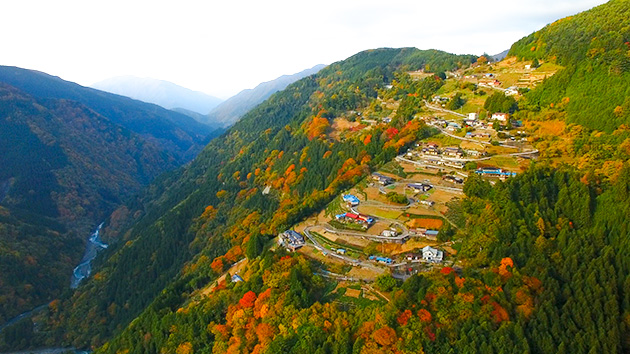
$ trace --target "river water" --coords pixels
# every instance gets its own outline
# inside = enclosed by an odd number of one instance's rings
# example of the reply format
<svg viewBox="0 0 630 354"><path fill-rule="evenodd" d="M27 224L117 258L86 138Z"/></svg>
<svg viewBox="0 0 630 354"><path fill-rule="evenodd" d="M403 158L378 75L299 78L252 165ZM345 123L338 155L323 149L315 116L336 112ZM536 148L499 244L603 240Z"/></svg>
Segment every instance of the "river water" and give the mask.
<svg viewBox="0 0 630 354"><path fill-rule="evenodd" d="M108 245L104 243L100 240L100 232L102 227L104 223L101 223L90 237L88 240L84 254L78 266L74 268L71 281L71 288L73 289L77 288L79 284L82 280L90 275L91 271L91 262L97 255L99 251L108 247Z"/></svg>
<svg viewBox="0 0 630 354"><path fill-rule="evenodd" d="M83 256L78 266L74 268L70 285L72 289L76 289L81 281L89 276L91 272L91 262L97 255L99 251L108 247L109 246L100 240L100 232L104 223L101 223L91 235L89 239ZM41 349L1 353L2 354L25 354L29 353L40 354L57 354L70 352L80 354L89 353L89 351L84 351L73 348L45 348ZM32 310L19 315L0 326L0 331L24 318L30 317L34 313L46 308L49 304L44 304Z"/></svg>

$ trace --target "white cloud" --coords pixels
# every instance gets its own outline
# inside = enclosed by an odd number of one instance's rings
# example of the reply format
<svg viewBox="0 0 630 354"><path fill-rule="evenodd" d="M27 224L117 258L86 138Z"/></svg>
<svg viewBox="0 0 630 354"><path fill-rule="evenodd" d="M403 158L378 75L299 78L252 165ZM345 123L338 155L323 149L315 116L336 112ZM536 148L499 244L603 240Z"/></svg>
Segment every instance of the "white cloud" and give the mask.
<svg viewBox="0 0 630 354"><path fill-rule="evenodd" d="M320 63L331 63L368 48L413 46L423 49L435 48L457 53L481 54L485 51L491 54L507 49L514 41L554 20L602 4L602 0L547 1L540 0L506 1L489 3L458 0L431 2L412 0L377 1L373 0L325 0L310 2L281 0L263 1L244 0L238 1L87 1L81 0L67 1L25 0L0 3L0 30L3 35L3 42L0 48L0 64L32 68L86 85L109 77L128 74L167 80L190 88L225 97L281 75L293 73Z"/></svg>

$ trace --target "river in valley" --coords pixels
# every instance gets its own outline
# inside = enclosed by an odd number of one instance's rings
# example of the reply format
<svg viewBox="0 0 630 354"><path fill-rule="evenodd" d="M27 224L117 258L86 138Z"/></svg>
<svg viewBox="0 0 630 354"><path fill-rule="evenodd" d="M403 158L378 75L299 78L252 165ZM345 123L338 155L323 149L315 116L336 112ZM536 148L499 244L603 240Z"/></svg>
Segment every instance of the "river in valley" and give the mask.
<svg viewBox="0 0 630 354"><path fill-rule="evenodd" d="M91 271L91 262L97 255L99 251L108 247L108 245L102 242L100 238L100 233L103 223L101 223L89 237L83 256L78 266L74 268L70 286L72 289L76 289L82 280L90 275ZM43 348L45 349L40 349L2 353L1 354L25 354L29 353L40 354L50 354L73 353L81 354L90 352L74 349L76 348ZM0 332L5 328L12 325L21 320L29 317L47 307L49 304L44 304L30 311L21 314L9 320L0 326Z"/></svg>
<svg viewBox="0 0 630 354"><path fill-rule="evenodd" d="M104 243L100 240L100 233L103 223L101 223L90 237L88 240L84 254L78 266L74 268L70 285L72 289L76 289L81 281L89 276L91 272L91 264L92 260L96 257L99 251L108 247L108 245Z"/></svg>

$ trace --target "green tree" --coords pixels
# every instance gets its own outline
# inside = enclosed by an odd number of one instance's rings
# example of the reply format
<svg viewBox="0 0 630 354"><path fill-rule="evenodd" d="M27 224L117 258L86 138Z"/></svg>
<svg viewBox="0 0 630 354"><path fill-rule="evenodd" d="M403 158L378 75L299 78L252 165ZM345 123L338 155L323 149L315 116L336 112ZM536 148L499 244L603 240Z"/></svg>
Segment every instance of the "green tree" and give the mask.
<svg viewBox="0 0 630 354"><path fill-rule="evenodd" d="M250 238L248 242L246 250L246 255L249 260L256 258L262 251L264 246L264 242L261 235L257 233L254 233Z"/></svg>
<svg viewBox="0 0 630 354"><path fill-rule="evenodd" d="M389 292L389 291L393 290L393 288L397 286L397 280L390 275L391 274L385 274L378 277L377 278L375 282L376 287L380 290L383 291Z"/></svg>

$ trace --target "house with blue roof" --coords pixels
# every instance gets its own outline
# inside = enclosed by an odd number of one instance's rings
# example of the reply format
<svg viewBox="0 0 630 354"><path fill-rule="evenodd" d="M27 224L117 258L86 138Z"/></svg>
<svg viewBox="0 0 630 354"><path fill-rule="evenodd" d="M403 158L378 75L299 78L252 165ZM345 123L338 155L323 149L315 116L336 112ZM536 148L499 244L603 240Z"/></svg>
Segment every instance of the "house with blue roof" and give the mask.
<svg viewBox="0 0 630 354"><path fill-rule="evenodd" d="M359 205L360 200L355 196L351 194L347 194L342 196L342 199L351 206L355 206Z"/></svg>

